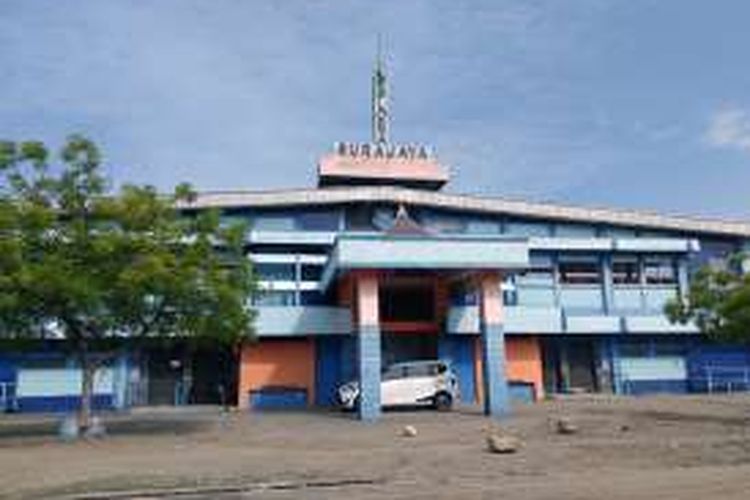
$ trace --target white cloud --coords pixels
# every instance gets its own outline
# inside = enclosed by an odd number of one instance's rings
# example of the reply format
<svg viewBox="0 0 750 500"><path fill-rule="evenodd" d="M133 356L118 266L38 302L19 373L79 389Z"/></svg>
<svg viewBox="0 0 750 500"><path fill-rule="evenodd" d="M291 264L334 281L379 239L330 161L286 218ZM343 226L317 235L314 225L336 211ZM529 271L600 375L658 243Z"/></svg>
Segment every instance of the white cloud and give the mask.
<svg viewBox="0 0 750 500"><path fill-rule="evenodd" d="M719 148L732 149L737 149L745 152L750 153L750 113L743 109L736 107L726 107L714 113L710 120L708 128L705 133L704 138L709 145Z"/></svg>

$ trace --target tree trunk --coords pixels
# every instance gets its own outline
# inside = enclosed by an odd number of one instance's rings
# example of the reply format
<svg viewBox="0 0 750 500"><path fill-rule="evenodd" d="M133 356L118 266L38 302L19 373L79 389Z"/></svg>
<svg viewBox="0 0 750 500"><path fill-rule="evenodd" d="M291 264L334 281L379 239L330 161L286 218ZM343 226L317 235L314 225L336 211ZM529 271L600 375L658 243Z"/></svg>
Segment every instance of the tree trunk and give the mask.
<svg viewBox="0 0 750 500"><path fill-rule="evenodd" d="M81 342L80 360L82 376L81 397L80 401L78 419L79 432L82 436L91 427L92 405L92 398L94 386L94 379L96 368L95 364L91 360L86 342Z"/></svg>

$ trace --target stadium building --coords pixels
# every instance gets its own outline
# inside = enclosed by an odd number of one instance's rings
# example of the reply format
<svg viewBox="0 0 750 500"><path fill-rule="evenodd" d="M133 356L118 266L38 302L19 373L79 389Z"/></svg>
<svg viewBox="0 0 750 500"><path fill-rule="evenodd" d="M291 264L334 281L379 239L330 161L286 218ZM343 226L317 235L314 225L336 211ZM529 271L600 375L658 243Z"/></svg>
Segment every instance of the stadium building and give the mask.
<svg viewBox="0 0 750 500"><path fill-rule="evenodd" d="M337 384L354 379L362 380L363 394L360 416L366 420L378 417L380 368L396 361L440 358L450 361L459 377L462 402L483 403L490 414L503 414L510 401L539 399L548 394L584 391L629 394L750 389L750 352L744 347L715 345L704 339L693 325L670 324L662 311L666 300L686 294L694 270L708 264L725 265L729 254L750 250L750 223L668 216L636 211L577 207L456 194L444 189L452 176L428 146L390 142L387 75L379 62L373 74L371 143L338 143L318 161L318 187L277 191L203 193L182 209L187 213L217 207L227 221L242 219L250 224L246 247L264 291L252 300L257 312L256 337L235 350L197 349L185 344L124 346L117 360L100 372L95 389L97 406L123 408L136 405L235 402L243 408L331 406ZM33 352L0 352L0 406L22 410L60 410L75 407L81 372L51 341Z"/></svg>

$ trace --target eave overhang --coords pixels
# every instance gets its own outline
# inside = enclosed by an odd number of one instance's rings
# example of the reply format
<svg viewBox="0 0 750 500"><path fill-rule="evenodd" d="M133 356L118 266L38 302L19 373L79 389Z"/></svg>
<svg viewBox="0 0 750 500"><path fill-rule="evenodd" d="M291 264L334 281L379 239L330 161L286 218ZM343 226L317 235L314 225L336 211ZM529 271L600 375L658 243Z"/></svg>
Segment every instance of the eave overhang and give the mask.
<svg viewBox="0 0 750 500"><path fill-rule="evenodd" d="M337 276L353 270L424 270L447 271L516 270L521 270L529 267L529 248L527 239L502 237L456 236L442 236L370 234L347 234L338 236L324 269L320 284L321 290L326 290L335 280Z"/></svg>

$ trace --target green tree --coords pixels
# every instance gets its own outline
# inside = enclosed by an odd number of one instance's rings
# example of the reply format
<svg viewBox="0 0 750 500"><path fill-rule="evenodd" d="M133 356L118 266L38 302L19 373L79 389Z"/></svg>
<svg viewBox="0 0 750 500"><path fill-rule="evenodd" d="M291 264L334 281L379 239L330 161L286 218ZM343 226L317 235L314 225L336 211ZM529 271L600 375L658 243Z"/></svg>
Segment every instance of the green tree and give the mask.
<svg viewBox="0 0 750 500"><path fill-rule="evenodd" d="M740 254L729 259L726 266L706 266L697 271L692 277L687 295L684 299L673 299L666 304L665 312L672 322L686 323L693 320L701 331L714 339L732 342L750 342L750 273L741 273L742 261L748 256Z"/></svg>
<svg viewBox="0 0 750 500"><path fill-rule="evenodd" d="M240 223L224 228L216 211L179 211L178 206L188 207L195 195L189 185L179 185L171 196L162 196L151 186L125 185L115 192L102 173L100 152L94 143L81 136L70 136L55 159L41 142L0 142L0 336L7 339L61 338L78 359L82 373L81 402L78 421L80 433L91 426L91 398L96 370L113 354L108 346L121 339L153 337L209 339L230 344L253 334L253 314L248 300L256 288L250 262L243 253L245 229Z"/></svg>

